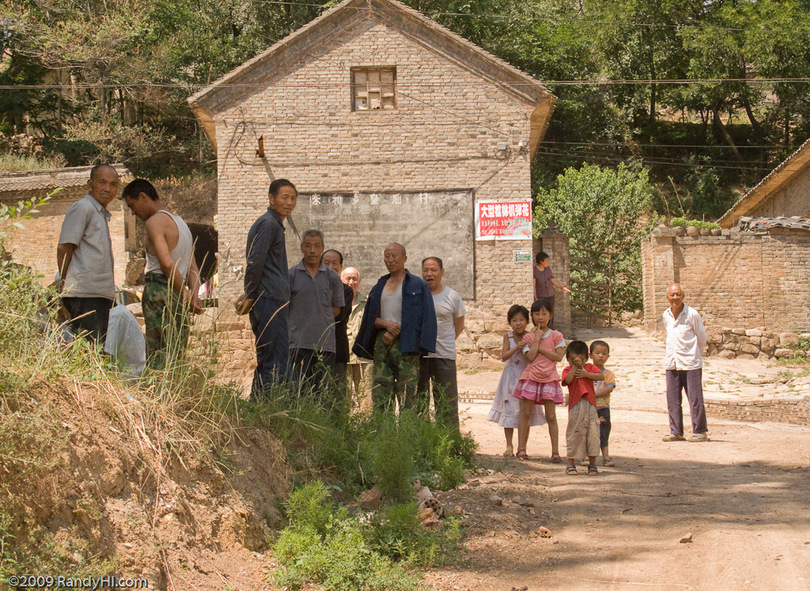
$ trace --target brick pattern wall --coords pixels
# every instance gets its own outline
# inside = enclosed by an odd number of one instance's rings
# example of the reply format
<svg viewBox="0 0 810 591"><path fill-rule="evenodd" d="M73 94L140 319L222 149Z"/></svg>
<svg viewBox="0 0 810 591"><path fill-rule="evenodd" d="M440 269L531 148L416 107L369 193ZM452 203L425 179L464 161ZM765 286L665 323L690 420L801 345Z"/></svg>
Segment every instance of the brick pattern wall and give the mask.
<svg viewBox="0 0 810 591"><path fill-rule="evenodd" d="M810 234L795 230L774 229L767 233L745 233L737 231L724 231L722 236L676 237L669 228L658 228L641 244L644 276L644 298L645 328L650 331L662 330L661 315L668 306L666 288L673 282L681 283L686 295L686 303L699 311L708 329L726 327L753 329L760 327L777 332L800 332L810 330L810 292L806 288L810 272Z"/></svg>
<svg viewBox="0 0 810 591"><path fill-rule="evenodd" d="M751 401L704 401L707 415L728 419L752 422L771 421L806 426L810 426L810 397L805 397L800 400L773 400Z"/></svg>
<svg viewBox="0 0 810 591"><path fill-rule="evenodd" d="M70 205L86 195L86 187L75 187L62 191L29 220L23 220L24 230L15 229L9 248L17 262L27 265L43 275L43 284L48 285L53 281L57 268L57 259L56 250L64 216ZM115 199L108 208L112 216L109 223L114 261L115 280L117 285L122 285L125 277L127 261L125 246L124 214L121 200ZM40 196L41 192L25 191L14 195L14 202L31 199Z"/></svg>
<svg viewBox="0 0 810 591"><path fill-rule="evenodd" d="M759 205L745 215L754 217L801 216L806 217L810 212L810 167L806 167L792 181L776 190Z"/></svg>
<svg viewBox="0 0 810 591"><path fill-rule="evenodd" d="M222 301L229 308L228 300L240 292L246 235L251 224L267 207L267 186L273 178L290 178L302 192L446 191L473 190L476 199L514 200L531 196L529 156L518 144L528 145L531 106L372 17L358 20L353 27L302 56L294 66L266 81L267 87L246 96L242 101L216 115L218 153L218 226L220 246ZM498 319L497 330L504 330L506 309L514 302L531 302L531 264L511 262L513 249L531 250L531 240L521 241L478 241L474 246L475 300L466 302L470 325L488 331L488 322ZM350 70L354 66L396 65L399 107L393 111L352 112L350 98ZM256 156L259 137L264 136L266 159ZM363 277L366 291L377 277ZM502 141L510 147L506 154L496 149ZM381 259L376 276L386 273ZM417 218L402 223L421 224ZM287 253L296 261L299 253ZM454 240L450 235L436 240Z"/></svg>

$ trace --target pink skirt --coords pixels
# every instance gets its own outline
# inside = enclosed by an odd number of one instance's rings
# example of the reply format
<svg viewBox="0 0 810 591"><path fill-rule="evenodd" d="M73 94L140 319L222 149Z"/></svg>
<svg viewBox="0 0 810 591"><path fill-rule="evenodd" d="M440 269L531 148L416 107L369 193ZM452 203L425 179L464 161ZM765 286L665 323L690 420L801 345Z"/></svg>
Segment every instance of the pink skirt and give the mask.
<svg viewBox="0 0 810 591"><path fill-rule="evenodd" d="M562 389L559 381L540 383L525 379L520 379L513 394L515 398L530 400L537 404L541 404L548 400L558 404L562 404L564 399Z"/></svg>

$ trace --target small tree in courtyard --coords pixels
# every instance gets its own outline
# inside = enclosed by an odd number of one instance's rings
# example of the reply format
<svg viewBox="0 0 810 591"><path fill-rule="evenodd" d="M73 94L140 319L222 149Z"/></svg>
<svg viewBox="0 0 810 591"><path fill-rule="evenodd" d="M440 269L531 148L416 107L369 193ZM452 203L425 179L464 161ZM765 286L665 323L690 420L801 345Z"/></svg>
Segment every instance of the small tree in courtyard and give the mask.
<svg viewBox="0 0 810 591"><path fill-rule="evenodd" d="M540 191L537 196L537 207L535 211L535 233L541 232L552 223L570 239L571 256L572 303L592 313L601 312L610 321L615 314L641 308L641 281L640 240L648 229L644 219L651 210L651 201L654 189L648 178L646 169L636 169L622 163L614 170L584 163L580 169L570 168L557 177L556 188Z"/></svg>

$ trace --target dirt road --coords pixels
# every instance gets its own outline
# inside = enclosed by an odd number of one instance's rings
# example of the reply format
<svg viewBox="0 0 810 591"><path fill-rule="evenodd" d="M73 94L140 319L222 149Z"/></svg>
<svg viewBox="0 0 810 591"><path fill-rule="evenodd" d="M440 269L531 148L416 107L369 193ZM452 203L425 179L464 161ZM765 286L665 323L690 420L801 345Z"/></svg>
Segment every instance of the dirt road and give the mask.
<svg viewBox="0 0 810 591"><path fill-rule="evenodd" d="M613 332L608 339L615 353L610 363L620 384L612 399L613 430L610 449L616 461L615 468L600 468L600 476L566 476L562 467L549 463L548 431L542 426L531 433L528 452L537 459L527 462L503 459L503 431L486 420L489 404L466 404L467 426L480 444L482 471L460 490L445 493L442 499L459 503L469 512L467 550L461 564L428 572L427 581L442 589L583 589L587 590L652 589L730 590L743 589L810 590L810 429L774 423L749 424L709 418L710 443L663 443L660 438L668 432L660 364L661 344L645 336ZM710 360L705 371L707 398L733 396L754 397L775 392L780 366L756 362L738 363ZM497 384L497 373L462 377L462 387L487 390ZM561 435L565 432L566 410L558 409ZM680 543L682 536L692 533L691 543ZM784 388L785 397L802 393ZM597 335L581 333L580 338L591 339ZM549 529L552 537L546 538L541 527Z"/></svg>

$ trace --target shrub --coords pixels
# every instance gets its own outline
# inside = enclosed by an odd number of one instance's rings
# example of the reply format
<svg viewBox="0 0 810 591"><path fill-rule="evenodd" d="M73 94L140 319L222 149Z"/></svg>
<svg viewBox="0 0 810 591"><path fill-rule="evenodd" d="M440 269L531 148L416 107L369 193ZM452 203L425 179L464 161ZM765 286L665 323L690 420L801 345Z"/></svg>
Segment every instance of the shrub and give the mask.
<svg viewBox="0 0 810 591"><path fill-rule="evenodd" d="M683 217L673 217L670 221L670 227L684 227L693 226L699 229L719 229L720 225L714 222L708 222L700 220L690 219Z"/></svg>

